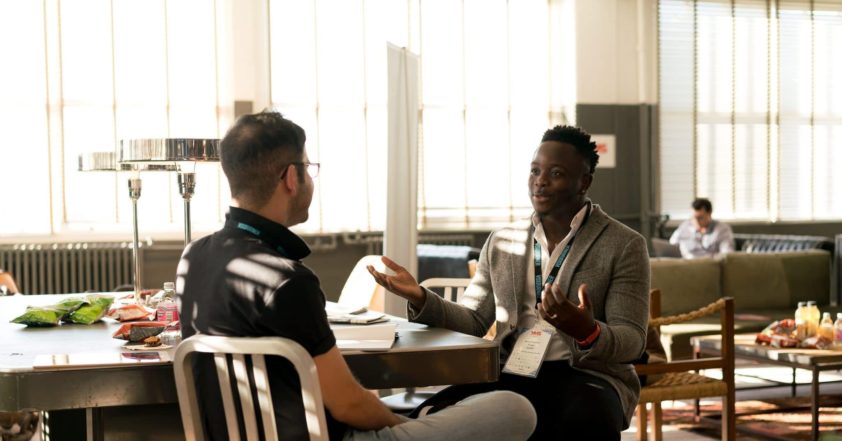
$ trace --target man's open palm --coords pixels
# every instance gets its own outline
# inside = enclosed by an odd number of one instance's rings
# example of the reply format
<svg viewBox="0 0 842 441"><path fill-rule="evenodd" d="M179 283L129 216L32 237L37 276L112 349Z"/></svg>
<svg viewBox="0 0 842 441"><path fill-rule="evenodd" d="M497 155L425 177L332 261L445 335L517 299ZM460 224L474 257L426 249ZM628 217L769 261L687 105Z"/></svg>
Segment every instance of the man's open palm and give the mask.
<svg viewBox="0 0 842 441"><path fill-rule="evenodd" d="M422 307L426 296L424 291L419 285L415 279L406 269L384 255L382 261L388 269L392 270L396 274L390 275L376 271L372 265L367 266L368 271L371 273L377 283L385 288L389 291L402 297L417 307Z"/></svg>

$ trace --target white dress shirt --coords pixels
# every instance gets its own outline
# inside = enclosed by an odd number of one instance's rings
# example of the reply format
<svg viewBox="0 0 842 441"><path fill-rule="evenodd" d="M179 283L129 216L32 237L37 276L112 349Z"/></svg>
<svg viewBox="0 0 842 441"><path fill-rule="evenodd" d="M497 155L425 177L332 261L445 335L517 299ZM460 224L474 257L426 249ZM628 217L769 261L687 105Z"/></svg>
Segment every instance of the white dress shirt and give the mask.
<svg viewBox="0 0 842 441"><path fill-rule="evenodd" d="M532 222L535 227L534 238L538 242L541 252L541 273L544 284L557 260L565 247L576 234L583 223L592 206L589 201L574 217L570 225L571 230L554 248L550 255L547 239L540 219L535 213L532 217ZM527 294L519 306L519 322L520 331L528 330L538 322L539 318L536 307L535 288L535 265L530 263L527 280ZM564 360L569 358L571 354L570 348L559 335L560 331L556 330L551 339L544 360ZM534 247L529 247L529 261L534 263ZM567 263L566 258L558 272L560 274Z"/></svg>
<svg viewBox="0 0 842 441"><path fill-rule="evenodd" d="M735 251L735 244L732 229L728 224L712 220L704 234L697 230L692 220L684 220L674 232L670 238L670 243L678 245L681 251L682 257L687 258L714 257L714 255Z"/></svg>

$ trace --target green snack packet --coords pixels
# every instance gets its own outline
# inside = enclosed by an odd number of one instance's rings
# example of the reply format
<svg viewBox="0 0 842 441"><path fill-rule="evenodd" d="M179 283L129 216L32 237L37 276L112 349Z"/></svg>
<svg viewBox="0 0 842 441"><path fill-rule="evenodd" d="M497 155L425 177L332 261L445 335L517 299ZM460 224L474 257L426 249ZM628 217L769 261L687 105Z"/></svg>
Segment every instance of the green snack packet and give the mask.
<svg viewBox="0 0 842 441"><path fill-rule="evenodd" d="M62 312L62 318L67 316L89 302L83 298L75 297L70 298L66 298L62 300L56 304L51 306L51 307L56 309Z"/></svg>
<svg viewBox="0 0 842 441"><path fill-rule="evenodd" d="M13 323L24 324L28 326L39 327L57 326L63 312L51 306L47 306L45 307L28 307L24 313L10 322Z"/></svg>
<svg viewBox="0 0 842 441"><path fill-rule="evenodd" d="M107 312L114 299L112 296L100 295L93 294L86 297L88 304L83 305L68 315L66 320L72 323L83 324L92 324L100 320Z"/></svg>

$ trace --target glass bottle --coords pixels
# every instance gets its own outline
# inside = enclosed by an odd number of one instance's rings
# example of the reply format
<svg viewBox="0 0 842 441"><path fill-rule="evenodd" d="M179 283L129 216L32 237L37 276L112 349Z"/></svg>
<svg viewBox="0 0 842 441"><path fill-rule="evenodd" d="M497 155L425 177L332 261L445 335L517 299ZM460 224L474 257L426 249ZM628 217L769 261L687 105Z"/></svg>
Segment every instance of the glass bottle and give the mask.
<svg viewBox="0 0 842 441"><path fill-rule="evenodd" d="M820 325L818 334L819 336L832 342L834 341L834 326L833 321L829 312L824 312Z"/></svg>
<svg viewBox="0 0 842 441"><path fill-rule="evenodd" d="M837 313L837 318L834 324L834 346L842 346L842 313Z"/></svg>
<svg viewBox="0 0 842 441"><path fill-rule="evenodd" d="M807 303L802 301L803 302L798 302L798 305L794 315L795 324L796 328L796 335L795 337L799 340L804 340L807 336Z"/></svg>
<svg viewBox="0 0 842 441"><path fill-rule="evenodd" d="M815 301L807 301L807 308L808 314L807 318L808 328L808 337L812 337L817 335L821 316L821 314L817 306Z"/></svg>

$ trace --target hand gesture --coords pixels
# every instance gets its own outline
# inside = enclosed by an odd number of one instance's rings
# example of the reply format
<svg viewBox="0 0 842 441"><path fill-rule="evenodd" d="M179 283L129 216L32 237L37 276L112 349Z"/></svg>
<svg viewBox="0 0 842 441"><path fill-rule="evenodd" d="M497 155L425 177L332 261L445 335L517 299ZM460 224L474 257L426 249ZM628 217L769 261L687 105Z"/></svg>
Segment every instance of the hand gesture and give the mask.
<svg viewBox="0 0 842 441"><path fill-rule="evenodd" d="M372 265L367 266L368 271L374 278L377 283L385 288L389 291L405 299L417 308L422 308L426 299L426 292L406 269L384 255L381 259L385 266L394 272L394 275L389 275L376 271Z"/></svg>
<svg viewBox="0 0 842 441"><path fill-rule="evenodd" d="M541 317L556 328L578 340L584 340L593 332L596 325L593 315L593 308L586 295L587 284L581 284L578 291L579 305L573 304L561 290L557 283L545 285L542 295L542 301L538 306L538 310Z"/></svg>

